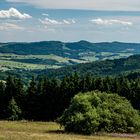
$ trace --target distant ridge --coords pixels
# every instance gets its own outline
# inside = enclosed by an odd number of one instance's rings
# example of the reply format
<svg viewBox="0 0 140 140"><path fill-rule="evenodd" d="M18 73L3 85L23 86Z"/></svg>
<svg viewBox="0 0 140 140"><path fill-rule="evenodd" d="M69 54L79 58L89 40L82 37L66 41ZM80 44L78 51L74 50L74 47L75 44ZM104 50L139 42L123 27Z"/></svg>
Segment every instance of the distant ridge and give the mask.
<svg viewBox="0 0 140 140"><path fill-rule="evenodd" d="M41 74L47 72L48 75L56 75L52 73L56 73L60 71L55 69L66 67L71 71L75 71L78 69L80 73L85 73L85 71L90 72L97 76L97 75L101 75L118 74L124 71L121 68L124 59L119 58L128 58L129 56L136 55L140 54L140 43L131 43L113 42L109 42L93 43L83 40L77 42L73 42L49 41L34 42L26 43L28 42L18 43L0 43L0 70L3 74L2 73L0 77L4 77L5 73L14 72L15 74L23 72L23 74L28 73L24 77L28 76L29 70L32 76L32 72L36 74ZM138 65L129 61L129 65L125 64L124 72L137 69ZM95 70L91 69L91 66L93 66ZM136 62L140 62L136 58ZM66 72L63 68L62 71ZM121 59L119 60L113 60L115 59ZM57 75L63 75L62 73ZM118 63L114 65L113 63ZM52 72L54 68L54 72ZM89 66L89 71L88 69Z"/></svg>

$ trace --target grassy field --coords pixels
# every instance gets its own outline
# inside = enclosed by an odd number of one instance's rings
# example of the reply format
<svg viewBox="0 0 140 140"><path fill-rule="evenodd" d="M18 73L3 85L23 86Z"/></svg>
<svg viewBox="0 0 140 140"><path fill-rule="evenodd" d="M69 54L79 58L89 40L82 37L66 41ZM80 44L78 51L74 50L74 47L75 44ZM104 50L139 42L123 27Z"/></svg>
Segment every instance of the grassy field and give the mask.
<svg viewBox="0 0 140 140"><path fill-rule="evenodd" d="M92 54L84 53L83 52L81 56L79 56L79 59L74 59L67 57L63 57L52 54L46 55L21 55L5 53L0 53L0 69L4 71L18 69L30 70L47 69L55 69L59 68L63 66L69 65L72 63L70 62L77 63L85 63L100 60L110 59L114 59L118 58L127 57L133 54L131 53L127 53L123 52L119 53L104 52L98 53L92 52ZM39 62L36 62L36 60L39 60ZM30 60L31 62L28 61L26 60Z"/></svg>
<svg viewBox="0 0 140 140"><path fill-rule="evenodd" d="M62 57L55 55L52 54L48 55L24 55L8 54L4 54L0 53L0 66L1 70L5 71L10 70L19 69L30 70L47 69L56 69L61 67L62 66L58 64L68 64L70 60L71 61L77 63L85 63L86 61L75 59L73 59ZM20 60L29 60L36 61L34 60L39 59L40 61L44 61L46 62L44 63L33 63L23 62ZM56 61L56 64L55 62L49 63L51 64L45 63L48 62L49 60Z"/></svg>
<svg viewBox="0 0 140 140"><path fill-rule="evenodd" d="M80 135L68 134L64 133L62 128L60 128L60 126L55 123L47 122L28 122L24 121L20 122L16 122L0 121L0 140L140 140L140 137L139 137L135 135L122 135L116 134L108 136L107 135L103 136L84 136Z"/></svg>

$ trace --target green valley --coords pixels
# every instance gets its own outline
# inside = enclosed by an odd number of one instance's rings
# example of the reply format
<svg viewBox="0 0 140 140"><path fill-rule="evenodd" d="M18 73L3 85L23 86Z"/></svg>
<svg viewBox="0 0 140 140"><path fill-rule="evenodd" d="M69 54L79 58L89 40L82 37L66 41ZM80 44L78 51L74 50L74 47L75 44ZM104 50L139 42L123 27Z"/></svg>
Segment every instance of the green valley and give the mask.
<svg viewBox="0 0 140 140"><path fill-rule="evenodd" d="M78 70L81 73L90 72L95 74L93 75L106 75L115 73L120 74L121 65L116 69L116 65L120 63L120 60L123 64L124 59L118 60L113 60L115 59L126 58L132 55L139 54L140 52L140 44L136 43L127 43L115 42L109 43L105 42L101 43L93 43L85 41L74 42L70 43L66 43L58 41L43 41L45 42L22 43L1 43L0 48L0 68L1 74L0 76L2 80L8 73L15 73L17 75L22 73L23 77L31 77L31 75L42 74L48 73L46 74L49 76L56 76L63 75L62 72L66 74L70 74L69 73L72 69ZM124 69L125 72L130 70L129 67L128 69ZM102 73L98 72L102 69L104 72ZM133 65L133 63L129 62L129 65ZM106 67L105 69L99 68L101 67ZM59 69L54 72L53 71L55 70L52 69ZM66 72L65 70L66 68L69 72ZM111 70L111 71L115 70L113 73L109 71ZM59 73L60 70L63 71ZM134 66L137 67L137 65ZM81 67L86 67L84 68Z"/></svg>

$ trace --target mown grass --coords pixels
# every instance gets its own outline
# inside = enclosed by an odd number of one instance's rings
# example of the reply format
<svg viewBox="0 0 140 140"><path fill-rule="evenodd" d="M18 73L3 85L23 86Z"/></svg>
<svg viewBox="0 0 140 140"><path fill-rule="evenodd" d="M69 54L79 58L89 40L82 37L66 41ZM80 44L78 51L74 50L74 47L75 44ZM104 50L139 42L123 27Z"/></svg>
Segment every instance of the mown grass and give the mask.
<svg viewBox="0 0 140 140"><path fill-rule="evenodd" d="M63 129L61 128L60 127L58 124L50 122L30 122L24 121L16 122L4 121L0 121L0 140L139 140L140 138L140 137L134 135L130 136L122 136L116 135L106 136L108 135L100 136L87 136L71 134L64 133Z"/></svg>

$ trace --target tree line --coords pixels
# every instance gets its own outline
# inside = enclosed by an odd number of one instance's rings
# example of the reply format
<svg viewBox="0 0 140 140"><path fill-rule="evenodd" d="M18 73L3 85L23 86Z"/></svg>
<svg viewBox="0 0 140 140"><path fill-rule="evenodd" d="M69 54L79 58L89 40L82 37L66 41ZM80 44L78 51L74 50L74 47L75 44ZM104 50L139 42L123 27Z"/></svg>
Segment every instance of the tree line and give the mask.
<svg viewBox="0 0 140 140"><path fill-rule="evenodd" d="M70 76L66 76L60 80L55 78L53 79L46 77L43 78L38 81L37 82L33 76L28 86L25 86L22 82L22 80L11 76L7 76L6 82L1 81L0 84L0 119L8 119L13 120L22 119L44 121L52 121L61 116L65 109L69 107L71 100L77 93L81 92L84 94L89 91L98 90L102 92L112 93L116 93L121 96L126 97L132 104L134 108L140 110L140 78L130 79L122 76L114 78L112 77L104 77L95 78L88 74L81 78L77 73Z"/></svg>

